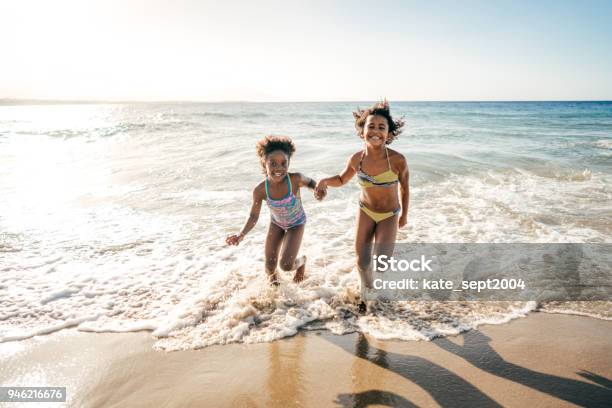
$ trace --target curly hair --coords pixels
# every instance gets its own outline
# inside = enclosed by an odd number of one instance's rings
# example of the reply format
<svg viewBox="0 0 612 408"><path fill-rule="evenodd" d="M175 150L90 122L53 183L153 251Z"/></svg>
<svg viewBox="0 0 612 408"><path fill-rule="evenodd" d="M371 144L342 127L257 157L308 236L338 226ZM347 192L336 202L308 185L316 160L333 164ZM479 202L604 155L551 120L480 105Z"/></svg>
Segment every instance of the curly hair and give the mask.
<svg viewBox="0 0 612 408"><path fill-rule="evenodd" d="M359 137L362 137L367 117L371 115L376 115L384 117L387 120L389 129L389 136L385 144L391 144L400 134L405 123L404 119L393 120L391 115L388 101L386 99L376 103L369 108L364 110L358 108L353 113L355 120L355 128Z"/></svg>
<svg viewBox="0 0 612 408"><path fill-rule="evenodd" d="M257 154L260 159L260 163L262 167L264 174L266 173L265 164L265 159L267 155L274 151L280 150L286 154L290 158L296 150L295 146L293 142L289 137L281 136L275 136L269 135L257 142L256 146L256 150Z"/></svg>

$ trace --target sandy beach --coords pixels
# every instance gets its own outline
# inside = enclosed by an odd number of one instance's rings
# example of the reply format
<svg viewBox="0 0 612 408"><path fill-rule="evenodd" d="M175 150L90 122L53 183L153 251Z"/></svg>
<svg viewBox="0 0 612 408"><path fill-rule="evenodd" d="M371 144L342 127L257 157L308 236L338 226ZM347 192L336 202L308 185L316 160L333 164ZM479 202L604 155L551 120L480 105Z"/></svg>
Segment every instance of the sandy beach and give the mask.
<svg viewBox="0 0 612 408"><path fill-rule="evenodd" d="M0 383L4 386L67 386L67 406L104 407L266 406L271 407L303 406L308 407L331 406L357 407L374 406L436 406L451 407L508 406L512 407L609 406L612 399L612 322L577 316L533 313L526 318L516 320L504 325L485 325L459 336L439 339L429 342L405 342L375 340L357 333L337 337L326 332L302 332L294 337L269 343L214 346L198 350L171 352L154 351L150 332L118 334L85 333L71 330L18 342L0 344Z"/></svg>
<svg viewBox="0 0 612 408"><path fill-rule="evenodd" d="M0 408L369 407L612 407L612 41L612 1L485 1L457 2L393 1L372 3L299 1L287 2L5 0L0 7L0 38L6 38L0 82Z"/></svg>

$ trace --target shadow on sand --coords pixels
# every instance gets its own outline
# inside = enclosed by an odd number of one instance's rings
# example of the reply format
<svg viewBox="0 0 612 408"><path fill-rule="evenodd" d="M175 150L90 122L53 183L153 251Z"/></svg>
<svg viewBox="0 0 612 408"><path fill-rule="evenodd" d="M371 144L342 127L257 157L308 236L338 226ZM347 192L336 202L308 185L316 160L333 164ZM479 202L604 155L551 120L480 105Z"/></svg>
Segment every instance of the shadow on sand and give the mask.
<svg viewBox="0 0 612 408"><path fill-rule="evenodd" d="M596 374L585 371L577 373L581 376L600 385L593 384L581 381L538 372L512 363L504 360L489 344L491 339L479 331L474 330L465 334L463 347L445 338L435 339L434 344L462 358L484 371L497 376L523 385L555 397L580 406L595 407L612 407L612 392L611 381Z"/></svg>
<svg viewBox="0 0 612 408"><path fill-rule="evenodd" d="M446 407L501 407L497 403L468 382L445 368L418 356L404 355L383 350L370 345L365 335L360 333L357 337L354 350L340 337L336 338L328 337L327 339L354 355L400 375L414 383L423 389L433 397L439 405ZM385 406L413 407L417 405L394 393L377 390L373 390L365 392L352 394L340 394L335 402L345 407L364 407L377 404Z"/></svg>
<svg viewBox="0 0 612 408"><path fill-rule="evenodd" d="M463 335L464 345L460 346L444 338L433 340L434 344L464 359L468 362L484 371L504 379L515 382L574 404L589 407L609 407L612 400L612 381L593 373L584 371L577 374L599 385L537 372L506 361L489 345L490 338L478 331L471 331ZM418 356L402 354L386 351L370 345L366 337L360 332L353 347L341 337L327 337L327 339L347 352L400 375L422 388L442 407L499 407L500 405L473 385L454 373L439 365ZM372 405L403 407L413 407L418 406L396 393L380 390L369 390L364 392L338 395L335 402L343 407L366 407Z"/></svg>

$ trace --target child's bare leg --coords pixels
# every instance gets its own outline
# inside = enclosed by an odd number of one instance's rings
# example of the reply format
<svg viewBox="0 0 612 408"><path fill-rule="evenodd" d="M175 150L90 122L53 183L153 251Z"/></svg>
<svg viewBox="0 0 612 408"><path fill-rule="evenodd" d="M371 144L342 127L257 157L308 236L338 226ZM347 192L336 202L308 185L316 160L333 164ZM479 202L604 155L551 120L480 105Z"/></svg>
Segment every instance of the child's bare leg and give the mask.
<svg viewBox="0 0 612 408"><path fill-rule="evenodd" d="M386 255L388 258L392 257L394 250L398 227L398 221L399 215L396 215L379 222L376 226L374 239L375 243L373 251L374 256ZM384 299L384 297L377 297L377 299Z"/></svg>
<svg viewBox="0 0 612 408"><path fill-rule="evenodd" d="M360 276L360 283L363 293L363 289L372 287L372 273L371 269L372 263L372 244L377 226L375 222L361 210L359 210L357 221L357 228L355 240L355 247L357 258L357 266Z"/></svg>
<svg viewBox="0 0 612 408"><path fill-rule="evenodd" d="M371 269L372 263L372 243L376 229L376 223L361 210L358 210L357 223L357 228L355 242L355 248L357 256L357 266L360 277L360 287L361 301L359 306L362 313L365 312L365 296L366 288L372 288L372 273Z"/></svg>
<svg viewBox="0 0 612 408"><path fill-rule="evenodd" d="M303 224L287 230L283 242L280 266L282 270L289 271L295 270L296 272L294 276L294 283L303 280L305 271L306 257L304 256L297 258L305 228L305 224Z"/></svg>
<svg viewBox="0 0 612 408"><path fill-rule="evenodd" d="M399 214L379 222L376 226L375 235L375 245L376 255L385 255L390 258L393 255L395 243L397 235Z"/></svg>
<svg viewBox="0 0 612 408"><path fill-rule="evenodd" d="M276 286L279 284L278 275L276 271L278 260L278 256L280 248L285 232L282 228L271 222L269 226L265 244L265 269L271 284Z"/></svg>

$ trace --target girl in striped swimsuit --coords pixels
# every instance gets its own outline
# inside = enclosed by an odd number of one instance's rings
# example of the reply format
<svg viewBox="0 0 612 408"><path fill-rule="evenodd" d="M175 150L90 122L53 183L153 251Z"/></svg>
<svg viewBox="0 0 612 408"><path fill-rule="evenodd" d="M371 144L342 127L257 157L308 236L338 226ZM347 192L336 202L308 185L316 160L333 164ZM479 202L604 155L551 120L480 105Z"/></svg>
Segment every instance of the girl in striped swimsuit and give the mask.
<svg viewBox="0 0 612 408"><path fill-rule="evenodd" d="M292 141L286 137L267 136L257 143L257 152L266 178L253 189L253 200L249 217L240 233L226 238L226 244L231 245L238 245L244 237L257 223L263 200L268 205L271 215L271 219L265 244L265 268L271 283L275 286L279 284L278 276L276 270L280 254L280 268L286 271L295 271L293 280L297 283L304 279L306 256L297 257L304 232L306 217L301 201L299 191L301 187L307 187L314 190L316 184L314 180L299 173L289 173L288 169L291 157L295 151L295 147Z"/></svg>

